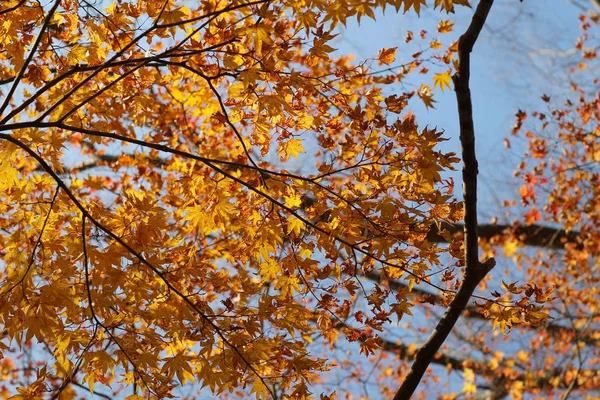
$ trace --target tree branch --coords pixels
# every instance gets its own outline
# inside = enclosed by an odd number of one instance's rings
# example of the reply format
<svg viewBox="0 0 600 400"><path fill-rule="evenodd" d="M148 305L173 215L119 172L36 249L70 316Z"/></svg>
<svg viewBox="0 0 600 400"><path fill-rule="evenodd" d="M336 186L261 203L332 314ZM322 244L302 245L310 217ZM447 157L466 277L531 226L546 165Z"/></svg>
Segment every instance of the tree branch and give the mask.
<svg viewBox="0 0 600 400"><path fill-rule="evenodd" d="M552 322L546 322L544 325L536 326L527 324L519 325L520 328L525 328L531 330L542 330L554 338L558 338L562 335L567 334L588 345L596 346L600 345L600 339L597 338L594 331L589 331L562 325ZM443 301L442 297L416 286L408 293L413 296L425 300L430 299L426 301L433 304L441 304ZM475 305L468 304L463 310L464 317L476 320L489 320ZM402 282L395 280L388 280L387 284L390 289L395 292L404 289L408 289L408 285ZM366 278L379 283L383 278L375 272L365 273Z"/></svg>
<svg viewBox="0 0 600 400"><path fill-rule="evenodd" d="M500 236L513 236L526 246L542 247L559 250L564 248L564 243L581 243L581 233L574 231L566 232L565 230L538 225L527 226L523 225L485 224L477 226L479 237L488 240ZM586 344L595 346L600 343L591 333L554 323L548 323L541 326L523 325L523 327L534 330L542 329L554 337L566 333L577 337ZM103 166L112 166L118 162L120 155L114 154L99 154L94 150L89 159L63 169L63 174L75 173ZM452 224L443 222L439 228L435 224L430 226L427 240L436 243L447 243L447 238L440 234L441 229L454 235L462 233L464 229L464 224ZM442 304L442 299L439 295L415 286L410 293L415 297L432 299L434 304ZM464 310L463 316L473 319L482 320L488 320L474 305L467 305ZM387 284L391 290L397 291L408 287L405 283L390 279ZM383 278L375 272L367 272L364 277L379 283ZM161 158L151 160L155 165L167 165L170 160ZM39 166L35 170L44 171L43 167Z"/></svg>
<svg viewBox="0 0 600 400"><path fill-rule="evenodd" d="M495 265L495 261L492 257L484 263L479 262L478 253L477 216L477 177L478 169L475 151L475 140L471 96L469 87L470 67L470 54L493 4L493 0L481 0L467 30L460 38L458 44L458 70L454 77L455 90L457 98L460 127L460 139L462 147L463 169L464 221L465 273L461 284L456 295L427 341L417 353L411 369L395 396L393 400L406 400L410 399L435 355L453 328L466 306L472 294L480 282Z"/></svg>
<svg viewBox="0 0 600 400"><path fill-rule="evenodd" d="M550 370L539 376L527 377L525 373L514 373L507 377L503 375L502 368L498 369L492 369L488 360L480 360L469 357L461 358L446 352L440 351L432 358L431 363L445 367L450 365L454 371L463 371L467 368L472 370L476 375L483 376L495 377L493 384L492 392L494 392L494 398L502 398L508 394L506 388L510 386L510 383L519 381L524 382L531 382L535 388L549 387L566 390L570 388L578 389L596 390L600 389L600 370L596 369L586 369L580 371L581 379L569 380L564 377L564 367L557 367ZM399 343L383 340L382 349L386 351L394 354L403 359L410 359L412 355L407 345Z"/></svg>
<svg viewBox="0 0 600 400"><path fill-rule="evenodd" d="M581 238L581 233L576 231L566 231L562 229L538 225L515 225L493 224L483 224L478 226L478 237L489 240L497 236L513 235L522 243L527 246L542 247L550 249L559 250L564 249L565 243L576 243L580 246ZM435 243L443 243L448 241L442 236L437 226L432 225L427 236L428 240ZM464 224L459 224L441 223L441 230L446 230L452 234L456 234L464 230Z"/></svg>

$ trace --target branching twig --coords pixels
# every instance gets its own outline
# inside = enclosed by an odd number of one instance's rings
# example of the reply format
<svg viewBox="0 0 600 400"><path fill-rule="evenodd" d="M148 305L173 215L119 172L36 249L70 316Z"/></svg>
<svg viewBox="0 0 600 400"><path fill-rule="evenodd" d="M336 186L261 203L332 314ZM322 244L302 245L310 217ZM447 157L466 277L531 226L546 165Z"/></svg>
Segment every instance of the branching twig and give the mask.
<svg viewBox="0 0 600 400"><path fill-rule="evenodd" d="M0 140L5 140L17 146L23 150L31 157L42 166L46 173L50 175L57 184L59 188L63 190L75 206L80 210L83 218L87 218L92 224L105 233L113 240L124 248L144 265L148 268L173 292L196 313L201 320L207 323L221 339L225 345L245 363L247 367L261 382L266 387L272 398L275 398L271 387L267 385L265 380L252 363L247 359L239 348L230 342L220 327L206 314L187 296L186 296L170 282L162 272L145 257L113 232L97 220L84 206L60 177L41 156L24 143L10 135L4 134L0 134ZM223 170L221 173L226 174ZM213 168L217 169L214 165Z"/></svg>
<svg viewBox="0 0 600 400"><path fill-rule="evenodd" d="M59 6L61 0L56 0L45 18L42 26L39 32L35 42L32 47L29 54L15 78L11 87L6 95L5 99L0 108L0 116L2 115L9 105L16 90L27 69L31 63L36 52L49 25L51 20Z"/></svg>

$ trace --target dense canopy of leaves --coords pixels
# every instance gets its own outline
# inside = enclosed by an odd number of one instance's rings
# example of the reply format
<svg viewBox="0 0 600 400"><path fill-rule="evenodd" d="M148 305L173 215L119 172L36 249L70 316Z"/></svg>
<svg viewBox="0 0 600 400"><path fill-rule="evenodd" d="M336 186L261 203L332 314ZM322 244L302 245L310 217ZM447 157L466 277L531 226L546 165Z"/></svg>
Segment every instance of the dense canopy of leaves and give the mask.
<svg viewBox="0 0 600 400"><path fill-rule="evenodd" d="M436 0L430 5L441 12L437 32L407 33L404 44L380 50L376 59L358 60L335 53L336 27L387 10L419 14L426 0L329 1L243 0L226 1L124 0L112 2L80 0L6 0L0 7L0 250L2 254L0 302L3 396L18 399L75 398L83 389L132 398L197 397L199 392L232 397L282 398L333 397L346 391L327 380L341 367L350 372L343 378L360 385L368 380L362 366L370 362L383 397L393 394L408 372L407 363L423 340L397 339L398 323L417 313L428 318L452 301L463 279L465 245L457 228L463 217L463 204L454 195L454 182L443 175L460 161L456 154L440 150L443 130L419 126L410 106L416 102L434 108L433 91L451 89L458 46L443 39L454 28L447 15L467 1ZM529 259L518 251L522 245L557 245L551 240L537 240L532 224L541 220L538 209L529 209L524 226L489 227L480 243L489 256L499 247L522 263L532 262L524 284L507 282L473 305L466 308L469 316L483 325L488 336L470 335L464 342L480 348L485 362L441 352L431 362L461 373L461 385L446 392L472 395L483 382L496 397L598 387L598 377L582 360L567 379L554 369L557 360L547 360L537 376L511 368L518 362L529 363L527 352L508 357L490 347L503 340L493 335L520 323L535 343L557 341L566 345L571 338L590 347L598 338L581 330L581 319L572 319L572 326L551 322L538 329L548 318L541 305L556 296L551 287L560 285L560 298L580 300L582 316L595 312L597 292L584 290L595 268L596 173L573 168L600 159L594 140L597 101L587 102L582 94L580 104L552 114L561 128L560 140L573 144L573 150L550 162L537 164L521 193L526 204L534 203L537 184L548 168L556 173L555 188L542 210L560 224L566 267L549 272L559 256ZM405 65L396 62L396 54L408 42L418 42L420 48ZM545 141L530 133L532 157L547 156ZM331 356L334 349L347 353L342 359ZM578 113L582 121L570 121L570 111ZM577 185L580 180L591 182L588 189ZM25 357L22 369L15 362Z"/></svg>
<svg viewBox="0 0 600 400"><path fill-rule="evenodd" d="M25 397L43 392L60 393L75 379L93 389L94 383L134 385L158 397L169 396L175 386L195 381L217 393L247 386L260 397L274 394L274 387L297 398L305 395L317 372L330 368L329 360L312 355L306 347L318 336L333 346L357 296L367 298L369 307L355 325L341 331L351 341L361 340L361 351L368 355L380 346L376 334L392 315L410 313L406 295L377 286L369 290L361 286L359 276L376 268L390 278L406 277L412 286L438 263L441 249L424 238L432 222L460 220L461 204L452 199L452 183L441 181L440 172L458 160L435 149L443 134L435 129L419 129L412 115L403 111L411 97L432 103L429 87L384 98L380 86L401 81L423 62L418 54L409 65L394 66L377 75L369 64L353 64L348 57L331 58L332 28L350 18L373 15L374 7L419 8L419 3L403 1L388 4L255 1L180 3L172 1L121 1L108 4L57 0L45 5L22 0L6 3L0 16L3 33L1 126L3 283L0 304L0 317L7 336L20 345L33 340L44 344L48 353L34 385L19 390ZM449 65L453 55L434 40L428 56ZM393 65L395 49L383 49L376 63ZM73 162L75 148L85 156L81 163ZM439 5L451 10L451 1Z"/></svg>

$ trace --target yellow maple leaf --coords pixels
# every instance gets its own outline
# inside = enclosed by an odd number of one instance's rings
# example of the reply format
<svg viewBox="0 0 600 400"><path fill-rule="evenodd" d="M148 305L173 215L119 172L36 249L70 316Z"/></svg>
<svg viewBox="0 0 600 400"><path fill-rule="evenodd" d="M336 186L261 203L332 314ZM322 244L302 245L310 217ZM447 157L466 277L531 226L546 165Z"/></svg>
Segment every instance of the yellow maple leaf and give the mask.
<svg viewBox="0 0 600 400"><path fill-rule="evenodd" d="M381 49L378 53L378 64L381 65L383 64L388 65L392 64L395 61L395 57L397 50L398 47L395 47L387 49L385 48Z"/></svg>
<svg viewBox="0 0 600 400"><path fill-rule="evenodd" d="M498 328L505 334L512 329L513 322L517 323L520 322L520 318L517 315L519 311L512 309L506 309L498 313L494 313L490 316L493 321L493 329Z"/></svg>
<svg viewBox="0 0 600 400"><path fill-rule="evenodd" d="M302 200L300 195L296 192L292 190L289 190L289 195L284 196L285 204L286 207L291 208L300 207L302 203Z"/></svg>
<svg viewBox="0 0 600 400"><path fill-rule="evenodd" d="M316 37L313 41L313 47L309 51L310 54L317 57L325 59L329 59L328 53L338 50L326 44L326 39L316 39Z"/></svg>
<svg viewBox="0 0 600 400"><path fill-rule="evenodd" d="M305 152L302 143L301 139L293 138L285 142L279 143L279 153L281 161L285 161L290 157L288 156L292 156L297 159L299 154Z"/></svg>
<svg viewBox="0 0 600 400"><path fill-rule="evenodd" d="M470 382L465 382L464 386L463 387L463 393L467 395L476 393L477 389L477 387L474 383Z"/></svg>
<svg viewBox="0 0 600 400"><path fill-rule="evenodd" d="M189 357L188 357L181 353L179 353L172 357L165 357L165 362L161 369L161 372L171 378L176 375L181 384L184 384L188 381L193 381L194 377L192 369L189 363Z"/></svg>
<svg viewBox="0 0 600 400"><path fill-rule="evenodd" d="M19 173L18 169L13 166L10 160L12 153L11 149L4 147L0 149L0 190L4 190L13 187L19 180Z"/></svg>
<svg viewBox="0 0 600 400"><path fill-rule="evenodd" d="M437 30L438 32L444 34L451 32L454 25L454 22L453 22L449 20L442 20L438 23Z"/></svg>
<svg viewBox="0 0 600 400"><path fill-rule="evenodd" d="M529 361L529 353L528 353L521 349L521 350L518 351L515 356L520 362L525 363Z"/></svg>
<svg viewBox="0 0 600 400"><path fill-rule="evenodd" d="M503 246L504 254L505 256L510 257L514 255L517 251L519 247L519 242L516 240L511 240L506 242Z"/></svg>
<svg viewBox="0 0 600 400"><path fill-rule="evenodd" d="M198 231L204 233L208 233L212 232L215 228L214 220L211 218L210 214L201 209L201 207L197 206L194 206L185 208L185 215L181 221L190 221L190 222L194 228L198 229Z"/></svg>
<svg viewBox="0 0 600 400"><path fill-rule="evenodd" d="M395 303L391 305L392 309L396 314L398 319L399 322L405 314L412 316L413 315L411 311L410 312L410 307L413 305L407 301L404 301L400 303Z"/></svg>
<svg viewBox="0 0 600 400"><path fill-rule="evenodd" d="M433 100L433 95L430 87L424 84L422 84L417 92L417 94L419 97L423 102L427 108L436 108L432 105L437 101Z"/></svg>
<svg viewBox="0 0 600 400"><path fill-rule="evenodd" d="M291 296L296 292L300 292L300 289L298 277L295 275L283 275L277 279L275 285L275 289L280 290L282 295L285 297Z"/></svg>
<svg viewBox="0 0 600 400"><path fill-rule="evenodd" d="M268 25L261 23L259 23L247 28L246 27L247 37L252 39L254 43L255 50L257 54L262 55L262 51L263 43L269 45L273 43L271 36L273 29Z"/></svg>
<svg viewBox="0 0 600 400"><path fill-rule="evenodd" d="M434 75L433 79L434 83L434 87L438 87L439 86L442 91L444 91L446 87L451 89L451 85L452 79L448 70L447 72L443 73L438 73Z"/></svg>
<svg viewBox="0 0 600 400"><path fill-rule="evenodd" d="M523 381L515 381L511 386L509 392L512 398L517 399L522 399L523 397L524 388L525 386Z"/></svg>
<svg viewBox="0 0 600 400"><path fill-rule="evenodd" d="M70 48L70 50L67 59L68 59L69 65L77 65L81 63L85 60L87 55L88 49L87 47L79 45L75 45Z"/></svg>
<svg viewBox="0 0 600 400"><path fill-rule="evenodd" d="M264 262L260 264L260 268L259 273L261 276L263 282L269 281L273 279L281 272L281 268L279 264L275 260L270 257L266 257L268 258Z"/></svg>
<svg viewBox="0 0 600 400"><path fill-rule="evenodd" d="M474 371L470 368L465 368L463 372L464 383L463 392L463 393L468 394L472 394L476 392L477 388L475 384L475 376Z"/></svg>
<svg viewBox="0 0 600 400"><path fill-rule="evenodd" d="M268 389L262 381L258 380L254 382L253 381L252 387L250 392L251 394L255 394L257 400L264 399L271 397Z"/></svg>
<svg viewBox="0 0 600 400"><path fill-rule="evenodd" d="M288 224L288 233L293 233L297 235L301 233L301 232L304 228L304 222L294 216L291 216L287 218Z"/></svg>

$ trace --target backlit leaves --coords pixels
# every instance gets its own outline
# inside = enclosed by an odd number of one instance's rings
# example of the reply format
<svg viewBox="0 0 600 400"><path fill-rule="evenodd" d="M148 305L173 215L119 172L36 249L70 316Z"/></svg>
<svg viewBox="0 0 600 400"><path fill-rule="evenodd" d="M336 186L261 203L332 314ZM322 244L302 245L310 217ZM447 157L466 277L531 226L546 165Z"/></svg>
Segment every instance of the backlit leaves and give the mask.
<svg viewBox="0 0 600 400"><path fill-rule="evenodd" d="M449 13L454 13L455 11L454 5L457 5L470 7L468 0L435 0L434 5L435 8L442 7L440 8Z"/></svg>
<svg viewBox="0 0 600 400"><path fill-rule="evenodd" d="M7 190L14 186L19 180L18 171L13 164L11 160L12 152L13 149L10 147L5 145L0 148L0 190Z"/></svg>
<svg viewBox="0 0 600 400"><path fill-rule="evenodd" d="M439 87L443 92L445 88L451 88L451 84L452 80L449 72L439 74L435 74L433 78L434 83L434 87Z"/></svg>
<svg viewBox="0 0 600 400"><path fill-rule="evenodd" d="M385 49L385 48L379 51L378 56L379 65L380 64L391 65L395 60L395 56L397 51L397 47L393 47L395 48Z"/></svg>
<svg viewBox="0 0 600 400"><path fill-rule="evenodd" d="M374 15L386 6L419 14L426 1L330 2L236 2L120 1L95 4L66 0L44 4L27 1L7 1L0 13L2 52L0 63L1 116L0 125L0 250L2 254L0 317L7 341L40 355L34 380L28 367L11 378L18 398L75 396L74 383L99 393L111 389L116 397L135 387L139 393L127 398L165 398L179 395L183 385L194 385L217 396L229 390L240 396L271 397L275 389L292 398L306 398L334 360L320 356L320 348L349 339L366 358L378 354L384 346L380 333L412 315L413 300L407 291L394 295L384 282L363 283L365 273L388 270L386 277L403 279L411 289L430 282L426 275L440 267L447 251L426 240L428 227L440 221L455 221L462 204L450 196L454 183L443 179L443 170L455 168L456 156L439 148L444 139L442 129L422 128L408 109L415 100L433 108L431 87L403 85L408 76L442 65L447 69L455 54L436 40L401 64L395 59L402 47L383 49L376 59L356 61L335 51L336 25ZM354 307L364 307L348 327L345 321ZM3 347L6 358L24 350ZM449 87L442 78L434 86Z"/></svg>

